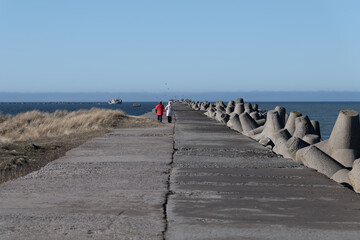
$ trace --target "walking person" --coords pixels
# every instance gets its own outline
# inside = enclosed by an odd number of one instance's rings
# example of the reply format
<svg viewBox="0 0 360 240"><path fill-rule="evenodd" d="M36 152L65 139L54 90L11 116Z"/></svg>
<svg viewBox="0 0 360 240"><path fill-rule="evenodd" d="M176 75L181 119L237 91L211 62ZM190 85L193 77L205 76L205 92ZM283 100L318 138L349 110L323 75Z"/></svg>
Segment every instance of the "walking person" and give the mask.
<svg viewBox="0 0 360 240"><path fill-rule="evenodd" d="M166 115L168 119L168 123L171 123L172 121L173 108L172 103L173 102L169 101L165 108L166 112Z"/></svg>
<svg viewBox="0 0 360 240"><path fill-rule="evenodd" d="M157 112L158 121L161 122L162 122L162 117L164 108L164 104L163 106L161 101L160 100L158 104L155 108Z"/></svg>

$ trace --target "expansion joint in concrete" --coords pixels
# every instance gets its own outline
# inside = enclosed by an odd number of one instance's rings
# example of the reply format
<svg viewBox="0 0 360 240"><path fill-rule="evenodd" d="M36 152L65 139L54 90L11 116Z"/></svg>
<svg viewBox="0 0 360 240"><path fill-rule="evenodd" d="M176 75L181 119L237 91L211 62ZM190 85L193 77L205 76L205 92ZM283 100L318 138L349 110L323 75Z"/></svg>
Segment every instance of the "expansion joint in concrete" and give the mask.
<svg viewBox="0 0 360 240"><path fill-rule="evenodd" d="M163 210L163 216L165 224L164 231L163 229L162 234L163 240L166 240L166 236L169 222L168 223L167 208L168 202L170 197L173 193L171 190L171 185L170 187L171 181L171 176L174 165L174 155L177 150L175 147L175 141L174 137L175 131L175 125L176 119L174 116L174 121L172 133L173 151L171 157L171 162L169 163L169 167L170 167L167 173L168 173L167 186L167 192L165 195L165 197L164 202L162 206Z"/></svg>

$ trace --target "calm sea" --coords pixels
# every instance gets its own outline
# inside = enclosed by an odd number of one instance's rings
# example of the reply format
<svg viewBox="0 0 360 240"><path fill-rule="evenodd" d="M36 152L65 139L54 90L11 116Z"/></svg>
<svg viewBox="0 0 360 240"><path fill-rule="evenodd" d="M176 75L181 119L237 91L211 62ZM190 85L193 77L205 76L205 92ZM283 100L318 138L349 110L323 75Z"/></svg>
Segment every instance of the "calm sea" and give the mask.
<svg viewBox="0 0 360 240"><path fill-rule="evenodd" d="M360 102L257 102L259 109L268 110L274 109L277 106L281 106L285 108L287 113L294 111L300 112L304 115L306 115L312 120L316 120L320 122L321 136L323 140L328 139L330 135L337 118L340 111L345 109L354 110L360 113Z"/></svg>
<svg viewBox="0 0 360 240"><path fill-rule="evenodd" d="M48 102L38 103L40 102L32 103L28 102L20 103L6 103L2 102L0 105L0 112L5 115L7 114L14 115L24 112L34 110L38 110L42 112L47 112L51 113L57 110L78 111L76 110L84 109L99 108L106 109L121 110L130 115L138 116L151 111L157 104L157 102L124 102L121 104L116 104L110 105L105 102L72 102L56 103ZM140 107L134 107L133 104L140 104Z"/></svg>
<svg viewBox="0 0 360 240"><path fill-rule="evenodd" d="M273 109L277 106L285 107L288 114L292 111L296 111L300 112L304 115L308 115L311 120L316 120L320 122L320 124L322 139L328 139L329 137L340 110L349 109L360 112L360 102L253 102L258 104L260 109L265 110L269 110ZM45 112L52 112L59 110L75 111L81 109L90 109L94 107L108 109L119 109L128 114L137 116L151 111L156 106L157 102L137 102L142 106L138 107L133 106L134 102L123 102L122 104L110 105L104 102L92 102L94 103L87 102L81 103L77 102L61 103L45 103L0 103L0 111L4 114L9 114L14 115L18 113L34 110L36 109Z"/></svg>

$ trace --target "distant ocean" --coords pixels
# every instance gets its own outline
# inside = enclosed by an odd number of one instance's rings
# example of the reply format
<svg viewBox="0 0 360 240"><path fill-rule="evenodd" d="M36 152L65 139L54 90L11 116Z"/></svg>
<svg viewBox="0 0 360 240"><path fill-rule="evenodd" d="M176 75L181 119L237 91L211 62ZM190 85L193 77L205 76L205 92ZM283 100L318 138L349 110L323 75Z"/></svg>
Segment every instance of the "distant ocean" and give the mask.
<svg viewBox="0 0 360 240"><path fill-rule="evenodd" d="M7 114L14 115L24 112L34 110L38 110L42 112L47 112L52 113L58 110L76 111L82 109L100 108L104 109L123 110L126 114L138 116L152 111L152 110L157 104L157 102L124 102L121 104L113 104L111 105L106 102L33 102L22 102L10 103L0 102L0 112L5 115ZM140 104L140 106L134 107L133 104Z"/></svg>
<svg viewBox="0 0 360 240"><path fill-rule="evenodd" d="M320 124L322 139L328 139L329 137L340 110L347 109L355 110L355 111L360 112L360 102L255 102L251 102L259 104L259 109L265 110L269 110L273 109L277 106L285 107L288 114L292 111L296 111L300 112L304 115L308 115L311 120L316 120L320 122ZM82 102L50 103L46 102L42 103L8 103L0 102L0 111L3 114L8 114L15 115L19 113L37 109L37 110L45 112L54 112L57 110L61 110L74 111L82 109L90 109L94 107L108 109L119 109L130 115L138 116L151 111L156 106L157 102L123 102L122 104L110 105L105 102ZM133 103L139 103L141 107L134 107Z"/></svg>

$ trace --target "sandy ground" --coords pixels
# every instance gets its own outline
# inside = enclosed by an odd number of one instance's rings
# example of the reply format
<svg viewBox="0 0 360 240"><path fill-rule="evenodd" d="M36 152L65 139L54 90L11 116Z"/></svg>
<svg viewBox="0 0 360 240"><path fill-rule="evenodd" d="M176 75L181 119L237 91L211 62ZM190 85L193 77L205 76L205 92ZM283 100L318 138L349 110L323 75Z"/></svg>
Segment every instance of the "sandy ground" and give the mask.
<svg viewBox="0 0 360 240"><path fill-rule="evenodd" d="M11 143L0 143L0 183L2 183L25 175L33 171L40 169L48 163L62 156L64 156L67 151L78 146L95 137L100 136L114 129L121 128L141 128L163 126L163 124L156 122L156 115L152 113L147 113L140 117L132 116L122 119L114 126L110 126L106 129L79 134L75 134L52 138L45 138L28 141L24 141Z"/></svg>

